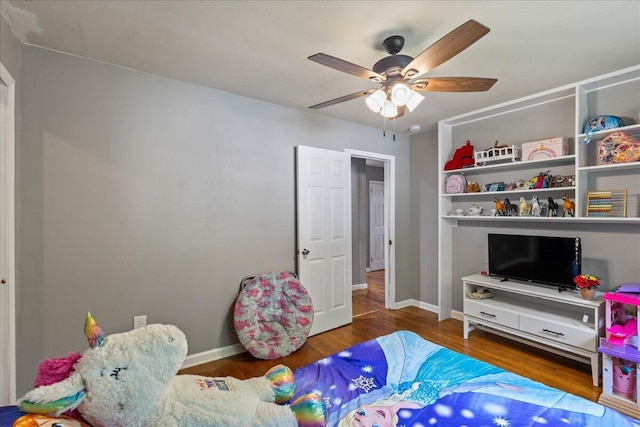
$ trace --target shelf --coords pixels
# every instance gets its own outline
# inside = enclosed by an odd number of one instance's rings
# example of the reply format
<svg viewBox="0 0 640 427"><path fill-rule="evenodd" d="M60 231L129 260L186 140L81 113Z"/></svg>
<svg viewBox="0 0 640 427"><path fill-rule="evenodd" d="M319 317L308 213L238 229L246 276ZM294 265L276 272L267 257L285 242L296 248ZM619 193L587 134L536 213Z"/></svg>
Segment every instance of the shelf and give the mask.
<svg viewBox="0 0 640 427"><path fill-rule="evenodd" d="M497 216L481 215L477 216L461 215L444 215L440 218L465 221L508 221L539 222L557 222L580 223L617 224L621 223L626 224L640 224L640 218L636 217L628 218L622 218L618 217L614 218L590 217L564 217L560 216L556 217L508 216Z"/></svg>
<svg viewBox="0 0 640 427"><path fill-rule="evenodd" d="M517 194L539 194L545 192L570 192L575 190L575 187L550 187L552 188L529 189L516 190L506 191L489 191L485 192L465 193L446 194L442 194L443 197L467 197L494 196L498 195L502 196L501 199L504 197L511 197L508 195Z"/></svg>
<svg viewBox="0 0 640 427"><path fill-rule="evenodd" d="M600 346L598 349L599 352L607 354L614 357L620 358L625 360L629 360L637 363L640 362L640 352L637 347L627 344L618 345L608 342L606 338L600 337Z"/></svg>
<svg viewBox="0 0 640 427"><path fill-rule="evenodd" d="M629 135L635 135L640 134L640 124L634 124L616 128L608 129L599 131L594 133L591 138L589 143L593 143L603 139L612 133L619 131L621 131ZM584 138L585 138L586 134L582 133L578 135L581 143Z"/></svg>
<svg viewBox="0 0 640 427"><path fill-rule="evenodd" d="M555 301L561 301L569 304L588 307L601 307L603 293L598 292L593 300L587 300L583 299L577 290L569 289L559 293L556 287L541 285L535 285L512 279L505 281L497 277L483 274L474 274L460 278L462 281L497 290L514 293L519 295L545 299ZM474 300L478 302L484 300Z"/></svg>
<svg viewBox="0 0 640 427"><path fill-rule="evenodd" d="M581 167L578 168L579 171L600 172L606 173L610 172L635 169L640 169L640 161L636 161L638 162L622 163L612 164Z"/></svg>
<svg viewBox="0 0 640 427"><path fill-rule="evenodd" d="M575 161L575 155L568 155L547 159L524 161L510 162L471 167L459 169L443 171L443 174L460 173L464 175L470 175L488 173L494 173L500 171L519 170L529 168L533 169L543 166L572 165Z"/></svg>

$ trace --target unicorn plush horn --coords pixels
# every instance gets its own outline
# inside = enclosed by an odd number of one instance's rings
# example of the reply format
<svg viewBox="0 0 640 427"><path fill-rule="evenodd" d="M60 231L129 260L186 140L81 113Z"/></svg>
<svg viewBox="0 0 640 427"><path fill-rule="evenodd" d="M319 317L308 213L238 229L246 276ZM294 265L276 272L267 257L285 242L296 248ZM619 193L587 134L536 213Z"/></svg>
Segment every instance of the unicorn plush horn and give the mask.
<svg viewBox="0 0 640 427"><path fill-rule="evenodd" d="M103 332L100 327L98 327L95 321L91 315L89 311L87 311L85 321L85 334L88 339L89 344L91 348L99 347L103 345L104 340L104 336Z"/></svg>

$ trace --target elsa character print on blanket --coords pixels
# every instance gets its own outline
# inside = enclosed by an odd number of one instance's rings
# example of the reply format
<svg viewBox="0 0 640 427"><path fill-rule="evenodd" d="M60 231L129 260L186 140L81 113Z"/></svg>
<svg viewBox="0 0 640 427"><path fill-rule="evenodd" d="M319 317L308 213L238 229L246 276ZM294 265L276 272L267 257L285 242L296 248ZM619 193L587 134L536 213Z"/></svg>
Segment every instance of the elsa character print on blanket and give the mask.
<svg viewBox="0 0 640 427"><path fill-rule="evenodd" d="M478 376L499 372L499 369L487 364L456 353L451 354L447 349L431 344L426 348L422 344L426 342L419 337L412 344L413 348L404 346L398 348L397 343L390 342L389 352L385 351L386 358L396 356L397 360L389 359L386 383L378 389L345 406L358 405L344 416L340 415L337 420L339 427L355 427L368 426L393 427L406 424L409 420L418 421L423 408L434 403L441 397L454 393L467 391L487 385L481 383L470 385L463 385L465 381ZM412 355L424 354L429 356L420 364L421 358L406 358L407 354ZM406 338L414 338L413 334L409 334ZM403 344L411 344L406 340Z"/></svg>
<svg viewBox="0 0 640 427"><path fill-rule="evenodd" d="M640 423L619 413L587 400L530 380L432 343L411 332L401 331L359 344L294 371L298 390L312 390L320 394L328 405L328 427L359 427L366 426L389 427L443 425L485 426L490 425L506 426L563 425L597 426L608 425L640 427Z"/></svg>

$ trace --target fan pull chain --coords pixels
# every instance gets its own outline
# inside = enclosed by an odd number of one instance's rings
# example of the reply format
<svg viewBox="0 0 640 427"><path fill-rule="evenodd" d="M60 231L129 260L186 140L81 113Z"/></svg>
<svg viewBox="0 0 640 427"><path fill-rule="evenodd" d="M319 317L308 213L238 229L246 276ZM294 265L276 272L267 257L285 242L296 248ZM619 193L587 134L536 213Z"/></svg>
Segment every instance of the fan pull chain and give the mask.
<svg viewBox="0 0 640 427"><path fill-rule="evenodd" d="M383 117L383 137L386 137L386 119L387 118ZM395 124L395 120L394 118L393 127L393 136L392 138L395 143L396 140Z"/></svg>
<svg viewBox="0 0 640 427"><path fill-rule="evenodd" d="M396 140L396 132L395 134L396 126L396 122L397 116L395 119L394 117L393 126L393 133L394 131L393 138L394 143Z"/></svg>

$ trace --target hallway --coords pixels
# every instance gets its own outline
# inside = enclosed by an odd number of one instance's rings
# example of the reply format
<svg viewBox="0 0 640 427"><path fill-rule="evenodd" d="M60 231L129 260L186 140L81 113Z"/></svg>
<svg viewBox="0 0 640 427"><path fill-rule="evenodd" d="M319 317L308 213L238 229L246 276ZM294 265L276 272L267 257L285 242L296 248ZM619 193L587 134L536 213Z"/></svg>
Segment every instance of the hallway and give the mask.
<svg viewBox="0 0 640 427"><path fill-rule="evenodd" d="M367 289L356 290L352 292L353 318L385 308L385 269L366 273L366 281L368 285Z"/></svg>

